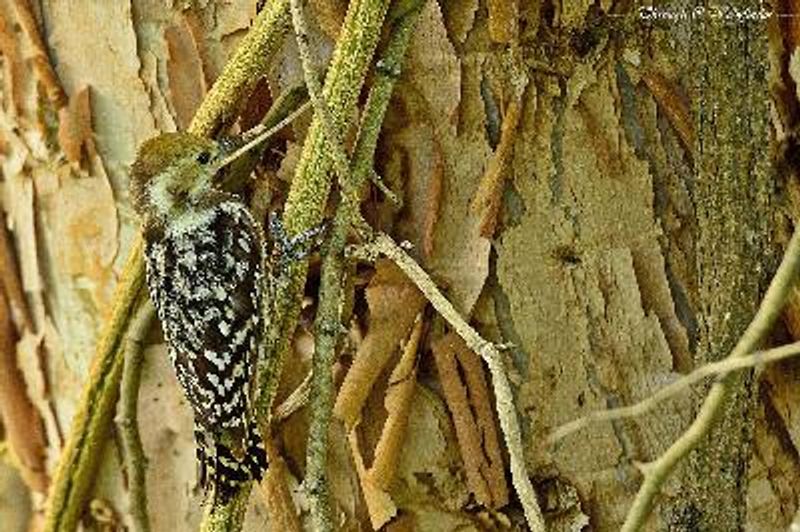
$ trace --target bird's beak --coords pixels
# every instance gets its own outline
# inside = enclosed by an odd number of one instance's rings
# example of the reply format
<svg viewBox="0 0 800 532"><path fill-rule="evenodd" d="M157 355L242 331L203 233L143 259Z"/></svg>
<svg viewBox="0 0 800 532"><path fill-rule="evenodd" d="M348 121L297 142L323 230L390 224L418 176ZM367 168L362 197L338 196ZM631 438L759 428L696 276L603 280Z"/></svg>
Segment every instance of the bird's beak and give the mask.
<svg viewBox="0 0 800 532"><path fill-rule="evenodd" d="M307 102L277 124L271 127L263 126L265 125L257 126L246 132L239 139L227 138L220 141L220 146L221 152L218 159L217 170L226 166L254 147L260 144L276 133L308 109L310 105Z"/></svg>
<svg viewBox="0 0 800 532"><path fill-rule="evenodd" d="M215 163L215 173L217 172L232 162L241 155L239 153L244 143L242 138L232 137L224 137L218 141L219 151Z"/></svg>

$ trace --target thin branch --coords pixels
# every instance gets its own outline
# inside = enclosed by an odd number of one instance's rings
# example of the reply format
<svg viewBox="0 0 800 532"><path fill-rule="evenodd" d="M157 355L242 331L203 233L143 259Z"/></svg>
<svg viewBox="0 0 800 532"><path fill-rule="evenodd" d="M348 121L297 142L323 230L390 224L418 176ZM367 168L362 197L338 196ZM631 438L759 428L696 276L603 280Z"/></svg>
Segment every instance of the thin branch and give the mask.
<svg viewBox="0 0 800 532"><path fill-rule="evenodd" d="M92 368L70 430L69 436L57 468L47 505L44 532L70 531L75 529L91 489L119 391L122 365L121 344L134 311L144 299L144 283L143 244L140 236L134 242L116 291L110 317L103 330L92 364ZM253 84L265 71L273 54L277 50L289 23L288 0L275 0L261 12L197 112L189 131L197 135L208 136L233 116L239 102L249 91Z"/></svg>
<svg viewBox="0 0 800 532"><path fill-rule="evenodd" d="M552 446L564 438L597 422L604 422L639 416L649 411L663 401L677 394L708 377L716 375L724 376L731 372L779 361L800 354L800 342L793 343L764 351L759 351L740 358L726 358L716 362L707 364L663 387L652 395L634 405L594 412L562 425L553 431L547 441Z"/></svg>
<svg viewBox="0 0 800 532"><path fill-rule="evenodd" d="M264 124L259 125L248 131L243 135L244 143L223 159L218 163L220 168L227 166L241 157L251 150L257 145L262 143L268 138L274 135L294 121L307 110L309 105L307 101L281 119L277 124L269 126Z"/></svg>
<svg viewBox="0 0 800 532"><path fill-rule="evenodd" d="M659 458L643 466L644 480L626 517L622 530L626 532L632 532L641 529L652 508L654 498L660 491L663 484L679 462L708 434L723 408L730 392L732 374L728 374L713 384L693 423ZM754 351L771 330L783 307L787 297L796 282L800 268L800 226L795 231L784 254L782 261L769 286L756 314L731 353L727 356L728 360L741 358Z"/></svg>
<svg viewBox="0 0 800 532"><path fill-rule="evenodd" d="M137 240L124 270L123 280L118 287L115 299L115 310L97 349L96 355L75 416L52 484L45 516L44 532L57 532L74 530L83 511L94 483L95 475L113 416L118 396L123 363L121 349L122 337L125 333L128 321L134 311L145 299L141 240Z"/></svg>
<svg viewBox="0 0 800 532"><path fill-rule="evenodd" d="M313 372L309 372L302 382L297 387L283 402L274 409L273 418L273 423L281 422L289 417L308 403L311 390L312 377Z"/></svg>
<svg viewBox="0 0 800 532"><path fill-rule="evenodd" d="M132 320L126 340L125 355L120 393L121 394L119 424L124 455L125 467L127 473L130 502L130 512L134 532L149 532L150 528L148 516L145 475L147 466L147 460L141 441L138 424L138 401L142 367L144 360L144 339L155 321L155 313L152 305L146 304L139 308L136 315Z"/></svg>
<svg viewBox="0 0 800 532"><path fill-rule="evenodd" d="M306 85L316 116L321 123L323 132L327 140L335 170L340 180L344 180L349 173L350 164L344 146L341 132L336 123L329 107L323 95L323 90L313 63L312 55L309 46L309 37L301 0L290 0L290 8L295 35L304 75Z"/></svg>
<svg viewBox="0 0 800 532"><path fill-rule="evenodd" d="M498 415L509 456L513 485L524 510L527 522L531 530L538 532L546 530L543 519L527 470L520 429L510 384L505 371L501 355L495 345L482 338L476 330L469 325L441 292L427 273L398 245L386 234L378 233L372 241L358 250L358 255L371 259L378 254L383 254L396 263L425 295L432 305L474 352L478 353L487 364L492 377Z"/></svg>
<svg viewBox="0 0 800 532"><path fill-rule="evenodd" d="M308 102L308 95L305 85L299 84L280 93L262 119L259 127L266 128L271 128L282 122L288 116ZM239 158L231 163L220 184L220 188L234 192L242 190L246 181L250 178L254 169L269 147L269 143L264 143L259 147L255 148L244 154Z"/></svg>

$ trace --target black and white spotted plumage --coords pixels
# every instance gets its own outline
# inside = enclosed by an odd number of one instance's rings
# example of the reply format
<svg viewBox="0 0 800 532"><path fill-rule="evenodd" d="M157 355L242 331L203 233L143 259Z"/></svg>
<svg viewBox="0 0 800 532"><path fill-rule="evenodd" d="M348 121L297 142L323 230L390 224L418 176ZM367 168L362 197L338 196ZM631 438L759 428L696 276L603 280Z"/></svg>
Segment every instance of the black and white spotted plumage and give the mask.
<svg viewBox="0 0 800 532"><path fill-rule="evenodd" d="M213 159L219 146L211 142L181 134L166 141L179 142L177 160L158 165L160 153L148 154L146 143L134 165L132 190L136 209L143 215L147 284L165 335L177 378L194 412L197 451L200 468L200 485L224 498L230 496L238 484L260 478L266 466L266 457L255 423L251 418L250 391L262 338L264 245L261 230L243 203L235 196L212 188L203 166ZM186 177L199 179L200 183L185 184Z"/></svg>

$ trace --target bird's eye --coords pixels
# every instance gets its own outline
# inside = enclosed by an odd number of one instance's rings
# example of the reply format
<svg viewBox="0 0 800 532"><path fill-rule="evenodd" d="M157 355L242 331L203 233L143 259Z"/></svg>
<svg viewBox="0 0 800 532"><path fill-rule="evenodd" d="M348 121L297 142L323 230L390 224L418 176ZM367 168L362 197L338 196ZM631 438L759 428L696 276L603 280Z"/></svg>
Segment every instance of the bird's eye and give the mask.
<svg viewBox="0 0 800 532"><path fill-rule="evenodd" d="M207 164L210 161L211 155L208 151L202 151L197 155L196 160L199 163L203 165Z"/></svg>

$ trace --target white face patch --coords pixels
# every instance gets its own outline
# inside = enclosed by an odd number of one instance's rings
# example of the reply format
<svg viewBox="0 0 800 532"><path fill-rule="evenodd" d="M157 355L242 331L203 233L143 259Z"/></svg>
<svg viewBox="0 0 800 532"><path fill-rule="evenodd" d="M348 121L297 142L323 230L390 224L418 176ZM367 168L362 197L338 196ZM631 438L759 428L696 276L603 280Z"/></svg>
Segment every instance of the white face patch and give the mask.
<svg viewBox="0 0 800 532"><path fill-rule="evenodd" d="M185 204L184 208L178 209L178 202L170 188L181 179L180 175L185 169L179 164L174 164L152 179L148 185L146 194L151 207L160 218L169 220L168 231L178 234L193 230L208 223L209 217L213 215L213 211L206 209L194 209ZM188 197L185 201L187 204L191 202L191 198L208 191L211 187L210 182L211 176L200 174L199 178L187 192Z"/></svg>
<svg viewBox="0 0 800 532"><path fill-rule="evenodd" d="M160 174L152 179L147 187L146 194L150 204L160 217L167 217L174 204L174 200L171 193L168 190L168 183L172 182L179 171L174 165L166 169Z"/></svg>

